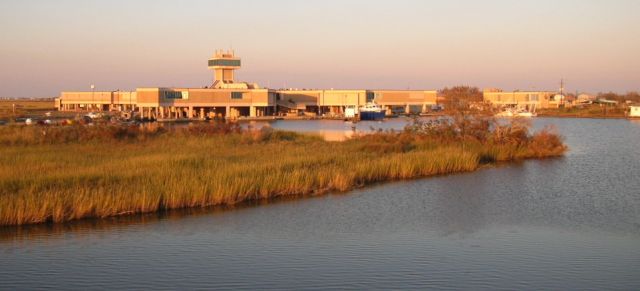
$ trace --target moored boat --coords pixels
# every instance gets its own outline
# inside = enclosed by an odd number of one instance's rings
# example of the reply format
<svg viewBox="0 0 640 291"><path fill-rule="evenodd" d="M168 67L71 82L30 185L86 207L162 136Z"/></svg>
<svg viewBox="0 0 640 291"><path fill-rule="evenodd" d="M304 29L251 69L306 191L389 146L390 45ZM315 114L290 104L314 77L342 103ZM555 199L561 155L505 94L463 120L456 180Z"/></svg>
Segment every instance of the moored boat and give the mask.
<svg viewBox="0 0 640 291"><path fill-rule="evenodd" d="M385 112L382 107L374 103L366 103L365 105L360 107L359 110L359 114L360 120L380 120L384 119L385 116Z"/></svg>
<svg viewBox="0 0 640 291"><path fill-rule="evenodd" d="M497 117L534 117L538 115L534 111L530 111L525 109L507 108L506 109L494 115Z"/></svg>

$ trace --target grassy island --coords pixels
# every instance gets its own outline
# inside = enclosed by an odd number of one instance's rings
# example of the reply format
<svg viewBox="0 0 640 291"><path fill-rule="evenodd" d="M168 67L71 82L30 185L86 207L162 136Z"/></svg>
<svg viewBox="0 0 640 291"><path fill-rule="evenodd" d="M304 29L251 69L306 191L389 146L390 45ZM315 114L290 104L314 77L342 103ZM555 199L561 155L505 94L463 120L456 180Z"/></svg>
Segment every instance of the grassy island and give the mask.
<svg viewBox="0 0 640 291"><path fill-rule="evenodd" d="M531 158L541 158L561 155L567 150L559 136L548 129L532 134L528 126L519 122L502 125L491 119L465 117L461 119L451 118L414 122L399 132L377 132L359 136L343 142L328 142L319 137L269 129L246 130L235 124L216 123L169 129L161 127L109 125L39 126L5 126L0 128L0 225L16 225L49 222L62 222L76 219L151 212L180 208L235 204L240 202L290 195L313 195L334 191L345 191L375 182L471 171L484 164Z"/></svg>
<svg viewBox="0 0 640 291"><path fill-rule="evenodd" d="M541 109L537 111L538 116L551 117L585 118L626 118L627 108L616 106L602 106L594 104L592 105L587 105L579 107L561 108L557 108Z"/></svg>

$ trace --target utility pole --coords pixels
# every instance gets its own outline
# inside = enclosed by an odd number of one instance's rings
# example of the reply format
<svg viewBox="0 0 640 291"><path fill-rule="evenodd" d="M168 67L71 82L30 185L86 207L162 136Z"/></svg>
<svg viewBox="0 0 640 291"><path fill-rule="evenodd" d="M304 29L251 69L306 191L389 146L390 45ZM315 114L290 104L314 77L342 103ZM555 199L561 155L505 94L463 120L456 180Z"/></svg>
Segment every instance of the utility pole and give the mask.
<svg viewBox="0 0 640 291"><path fill-rule="evenodd" d="M565 79L561 78L560 85L560 94L561 98L560 103L562 105L564 105L564 98L565 100L564 91L564 80Z"/></svg>
<svg viewBox="0 0 640 291"><path fill-rule="evenodd" d="M90 87L92 91L92 98L91 111L93 111L94 101L95 103L94 97L95 89L95 85L93 84L92 83Z"/></svg>

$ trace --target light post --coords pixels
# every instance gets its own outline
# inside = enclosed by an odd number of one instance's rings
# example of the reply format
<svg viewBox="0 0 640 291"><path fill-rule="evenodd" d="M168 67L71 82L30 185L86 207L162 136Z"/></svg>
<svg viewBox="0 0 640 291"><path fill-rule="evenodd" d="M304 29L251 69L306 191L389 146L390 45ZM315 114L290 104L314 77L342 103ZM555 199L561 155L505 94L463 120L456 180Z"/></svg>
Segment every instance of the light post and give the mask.
<svg viewBox="0 0 640 291"><path fill-rule="evenodd" d="M92 99L91 110L93 113L93 108L95 100L94 101L95 85L93 84L91 84L90 87L92 91Z"/></svg>

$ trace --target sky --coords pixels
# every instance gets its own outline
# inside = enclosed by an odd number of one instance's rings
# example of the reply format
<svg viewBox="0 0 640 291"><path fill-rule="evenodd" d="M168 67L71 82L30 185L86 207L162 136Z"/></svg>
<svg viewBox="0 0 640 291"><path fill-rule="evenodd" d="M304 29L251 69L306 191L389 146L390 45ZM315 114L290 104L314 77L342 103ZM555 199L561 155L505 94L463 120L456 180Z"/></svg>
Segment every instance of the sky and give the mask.
<svg viewBox="0 0 640 291"><path fill-rule="evenodd" d="M572 92L640 91L640 1L628 0L498 0L384 1L332 0L304 1L230 0L226 1L108 0L0 0L0 97L56 97L60 91L89 90L92 83L99 90L134 90L138 87L202 87L212 84L212 74L207 67L207 61L216 49L233 49L242 59L242 68L236 72L236 80L252 82L271 88L420 89L428 90L460 85L509 90L557 90L561 78L565 79L566 89Z"/></svg>

